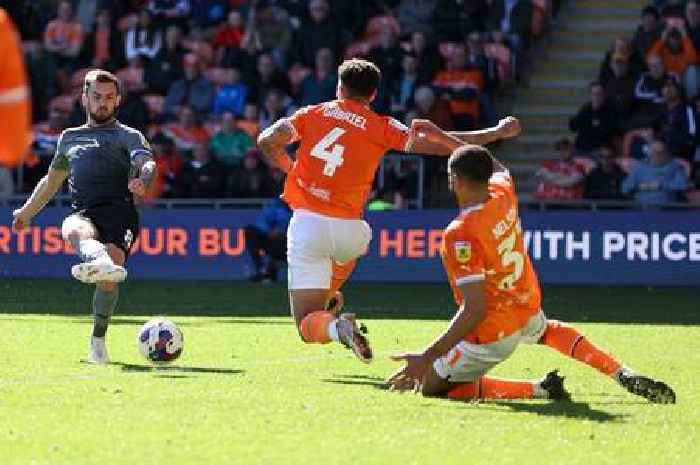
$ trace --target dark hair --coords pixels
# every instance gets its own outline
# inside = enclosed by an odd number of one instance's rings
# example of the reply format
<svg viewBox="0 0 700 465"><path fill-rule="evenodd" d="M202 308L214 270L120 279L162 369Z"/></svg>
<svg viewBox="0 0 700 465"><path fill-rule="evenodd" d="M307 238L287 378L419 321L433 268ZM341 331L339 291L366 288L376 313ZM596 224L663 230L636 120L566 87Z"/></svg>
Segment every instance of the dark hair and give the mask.
<svg viewBox="0 0 700 465"><path fill-rule="evenodd" d="M653 15L657 20L661 17L657 9L653 6L649 5L642 10L641 16L643 17L647 15Z"/></svg>
<svg viewBox="0 0 700 465"><path fill-rule="evenodd" d="M566 137L563 137L556 141L555 145L554 146L555 150L562 150L563 148L567 148L571 147L572 144L570 139Z"/></svg>
<svg viewBox="0 0 700 465"><path fill-rule="evenodd" d="M488 149L482 146L476 145L465 145L455 150L449 159L448 164L451 173L458 177L482 184L487 184L494 171L493 157Z"/></svg>
<svg viewBox="0 0 700 465"><path fill-rule="evenodd" d="M350 97L369 99L378 88L381 77L381 73L378 67L374 64L366 60L354 58L353 59L344 61L338 68L338 74L342 85L346 90Z"/></svg>
<svg viewBox="0 0 700 465"><path fill-rule="evenodd" d="M90 70L85 76L84 81L83 93L87 94L91 84L95 82L110 83L114 84L117 90L117 94L121 96L121 86L118 78L113 74L107 71L99 69Z"/></svg>

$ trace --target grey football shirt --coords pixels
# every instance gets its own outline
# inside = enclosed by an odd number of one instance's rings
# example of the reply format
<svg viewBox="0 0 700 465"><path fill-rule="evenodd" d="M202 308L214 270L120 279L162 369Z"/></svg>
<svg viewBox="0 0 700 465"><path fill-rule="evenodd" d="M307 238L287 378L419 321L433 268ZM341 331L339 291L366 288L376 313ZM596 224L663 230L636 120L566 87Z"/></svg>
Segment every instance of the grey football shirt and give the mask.
<svg viewBox="0 0 700 465"><path fill-rule="evenodd" d="M74 211L101 205L133 205L133 197L128 188L129 178L137 174L133 162L135 158L145 155L152 158L150 145L139 131L114 120L99 126L84 125L64 130L60 136L50 168L69 171L69 187Z"/></svg>

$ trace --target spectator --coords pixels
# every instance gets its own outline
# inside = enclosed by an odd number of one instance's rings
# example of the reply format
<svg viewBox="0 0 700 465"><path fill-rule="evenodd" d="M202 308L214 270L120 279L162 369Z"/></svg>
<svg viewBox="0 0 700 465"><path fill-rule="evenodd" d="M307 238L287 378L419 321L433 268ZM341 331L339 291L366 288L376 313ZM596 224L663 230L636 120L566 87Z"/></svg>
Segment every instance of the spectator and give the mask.
<svg viewBox="0 0 700 465"><path fill-rule="evenodd" d="M429 43L425 33L420 31L416 31L411 36L410 49L415 55L418 61L417 67L418 81L419 85L432 83L438 71L444 67L443 60L438 48L435 44Z"/></svg>
<svg viewBox="0 0 700 465"><path fill-rule="evenodd" d="M190 11L190 4L189 0L151 0L148 5L147 9L158 21L163 23L167 22L170 23L174 22L181 26L183 26L187 19Z"/></svg>
<svg viewBox="0 0 700 465"><path fill-rule="evenodd" d="M225 169L220 163L211 157L206 144L200 143L194 144L193 155L193 159L186 163L177 181L179 197L196 198L220 198L224 196L225 176Z"/></svg>
<svg viewBox="0 0 700 465"><path fill-rule="evenodd" d="M313 67L317 51L321 48L329 48L335 57L341 56L342 49L341 32L342 28L338 22L330 16L329 3L325 0L310 0L308 4L309 18L303 20L301 26L297 31L294 39L293 52L294 56L293 63L297 63L309 68Z"/></svg>
<svg viewBox="0 0 700 465"><path fill-rule="evenodd" d="M189 17L192 24L199 28L207 30L214 27L224 21L230 5L228 0L190 0L190 12Z"/></svg>
<svg viewBox="0 0 700 465"><path fill-rule="evenodd" d="M52 64L53 69L71 72L76 69L77 61L82 45L84 33L81 24L73 19L73 10L71 2L66 0L59 2L58 11L58 17L54 20L48 23L47 27L44 34L44 47L47 52Z"/></svg>
<svg viewBox="0 0 700 465"><path fill-rule="evenodd" d="M391 95L391 113L399 119L403 119L404 114L413 103L413 96L416 90L418 83L418 60L414 53L405 53L402 59L402 71L399 77L394 83Z"/></svg>
<svg viewBox="0 0 700 465"><path fill-rule="evenodd" d="M170 84L183 78L184 74L183 69L183 63L186 52L181 43L182 37L181 31L177 25L171 25L166 29L165 40L165 46L161 47L157 55L147 65L146 78L148 87L152 91L162 95L167 94Z"/></svg>
<svg viewBox="0 0 700 465"><path fill-rule="evenodd" d="M528 0L488 0L489 4L487 22L486 26L488 31L499 30L508 37L509 41L515 50L517 50L519 55L525 50L529 49L531 40L534 9L534 5L532 1Z"/></svg>
<svg viewBox="0 0 700 465"><path fill-rule="evenodd" d="M647 55L655 54L659 55L662 59L667 72L677 75L679 79L683 80L684 86L689 97L693 97L697 94L700 83L700 78L696 64L698 63L698 54L692 42L688 37L684 29L679 29L670 27L665 29L661 38L652 47Z"/></svg>
<svg viewBox="0 0 700 465"><path fill-rule="evenodd" d="M32 151L24 160L25 167L23 179L23 186L18 186L24 191L30 191L33 187L46 173L56 150L60 134L68 125L67 114L54 105L49 109L48 120L34 125L33 134Z"/></svg>
<svg viewBox="0 0 700 465"><path fill-rule="evenodd" d="M291 84L287 75L279 69L272 56L268 53L264 53L258 56L257 65L257 74L252 83L251 96L249 100L261 104L265 101L266 97L270 91L275 90L281 93L285 96L291 95Z"/></svg>
<svg viewBox="0 0 700 465"><path fill-rule="evenodd" d="M618 112L620 121L625 123L630 114L634 100L636 82L632 74L629 69L629 64L627 56L619 54L613 56L611 62L611 67L612 73L603 84L605 95L609 96L609 104Z"/></svg>
<svg viewBox="0 0 700 465"><path fill-rule="evenodd" d="M173 140L178 151L183 152L184 155L189 156L195 145L207 144L209 139L209 135L201 126L198 122L196 116L193 111L189 106L184 105L180 107L178 122L169 124L164 127L163 131L166 136Z"/></svg>
<svg viewBox="0 0 700 465"><path fill-rule="evenodd" d="M278 198L274 198L264 206L255 223L247 226L245 230L246 250L250 255L254 269L250 280L254 282L265 281L271 281L276 282L280 265L286 262L286 232L291 216L291 211L285 202Z"/></svg>
<svg viewBox="0 0 700 465"><path fill-rule="evenodd" d="M261 162L260 153L258 149L251 149L244 157L240 168L234 170L228 180L227 192L230 197L239 198L266 198L274 195L273 187L267 167Z"/></svg>
<svg viewBox="0 0 700 465"><path fill-rule="evenodd" d="M627 68L632 77L635 79L641 74L644 68L643 56L639 56L634 50L629 40L625 38L616 38L610 48L606 53L604 60L600 67L598 80L605 86L607 83L614 75L613 64L614 59L624 59L627 63Z"/></svg>
<svg viewBox="0 0 700 465"><path fill-rule="evenodd" d="M686 5L686 12L685 16L687 32L696 50L700 50L700 4L695 0L690 0Z"/></svg>
<svg viewBox="0 0 700 465"><path fill-rule="evenodd" d="M83 67L95 67L114 71L124 66L125 62L124 49L124 39L118 29L112 27L112 18L109 9L103 9L98 12L96 19L95 30L86 36L85 44L82 50L81 62Z"/></svg>
<svg viewBox="0 0 700 465"><path fill-rule="evenodd" d="M684 13L683 2L680 0L665 0L665 5L661 9L661 13L664 18L674 17L675 18L684 18Z"/></svg>
<svg viewBox="0 0 700 465"><path fill-rule="evenodd" d="M212 110L215 93L215 89L212 83L200 74L200 65L197 56L193 54L186 54L183 60L184 78L173 83L169 89L165 101L165 110L166 114L172 116L178 113L178 108L183 105L189 105L199 116L205 116Z"/></svg>
<svg viewBox="0 0 700 465"><path fill-rule="evenodd" d="M385 113L389 112L390 106L390 100L392 89L401 72L401 62L403 51L399 44L393 31L387 28L382 31L379 36L377 45L370 50L369 55L369 60L376 64L380 70L382 78L379 86L377 95L372 105L375 110L380 113Z"/></svg>
<svg viewBox="0 0 700 465"><path fill-rule="evenodd" d="M693 152L694 140L697 134L697 124L693 108L686 104L681 87L674 78L669 78L664 82L663 93L665 104L665 111L659 118L654 126L661 138L665 143L668 150L676 157L680 157L690 159Z"/></svg>
<svg viewBox="0 0 700 465"><path fill-rule="evenodd" d="M537 199L544 200L565 200L580 199L583 194L583 184L585 173L584 168L573 160L573 148L569 139L560 139L555 145L555 149L560 153L560 160L546 160L535 176L540 180L535 195Z"/></svg>
<svg viewBox="0 0 700 465"><path fill-rule="evenodd" d="M632 47L634 51L638 56L645 57L651 48L661 36L662 30L662 25L659 20L660 16L657 10L654 6L648 6L643 9L641 14L642 20L636 31L632 40Z"/></svg>
<svg viewBox="0 0 700 465"><path fill-rule="evenodd" d="M570 119L569 124L570 130L576 133L575 147L578 153L588 155L593 151L598 148L611 145L614 137L618 134L619 123L615 110L608 105L603 87L598 81L589 84L591 101L583 106L575 116Z"/></svg>
<svg viewBox="0 0 700 465"><path fill-rule="evenodd" d="M311 105L334 99L336 94L336 90L338 78L335 68L334 58L329 48L322 48L318 50L316 58L316 67L314 72L305 77L300 86L300 100L302 105Z"/></svg>
<svg viewBox="0 0 700 465"><path fill-rule="evenodd" d="M151 139L154 157L157 166L156 177L154 181L148 197L149 199L168 198L175 197L177 187L176 183L182 172L184 164L183 158L176 152L174 142L163 134L159 132L156 136Z"/></svg>
<svg viewBox="0 0 700 465"><path fill-rule="evenodd" d="M150 122L149 111L141 93L135 91L127 86L123 86L122 89L121 103L118 110L118 118L121 122L138 130L144 134Z"/></svg>
<svg viewBox="0 0 700 465"><path fill-rule="evenodd" d="M639 162L625 179L622 184L622 192L627 195L633 195L636 202L640 204L662 204L681 201L683 192L689 187L688 177L682 165L670 157L664 143L657 139L650 145L650 154L648 162Z"/></svg>
<svg viewBox="0 0 700 465"><path fill-rule="evenodd" d="M483 22L486 17L488 8L486 0L472 0L468 1L460 0L438 0L434 10L433 21L440 41L464 42L468 35L471 31L483 29Z"/></svg>
<svg viewBox="0 0 700 465"><path fill-rule="evenodd" d="M233 113L227 111L223 113L221 130L214 135L210 142L210 150L214 157L229 168L237 168L241 166L241 161L246 153L255 145L253 139L245 132L236 126L236 119Z"/></svg>
<svg viewBox="0 0 700 465"><path fill-rule="evenodd" d="M649 126L664 112L664 99L662 90L665 82L671 76L665 72L663 62L660 56L651 54L647 58L647 66L649 71L642 74L635 87L633 108L634 110L633 127L644 127Z"/></svg>
<svg viewBox="0 0 700 465"><path fill-rule="evenodd" d="M227 50L232 48L236 49L240 48L243 37L245 32L242 15L239 11L233 10L228 13L227 22L220 26L215 36L213 44L216 50L218 63L222 61Z"/></svg>
<svg viewBox="0 0 700 465"><path fill-rule="evenodd" d="M410 121L413 117L427 119L433 122L444 130L449 131L454 130L454 122L451 115L448 103L443 99L437 99L434 92L430 86L421 86L414 92L414 100L415 108L412 112L412 118L407 117L407 123L410 124Z"/></svg>
<svg viewBox="0 0 700 465"><path fill-rule="evenodd" d="M248 87L241 79L241 75L239 70L234 68L230 68L226 70L224 83L219 89L215 98L214 105L214 114L219 115L225 112L233 112L237 117L243 114L244 107L248 94Z"/></svg>
<svg viewBox="0 0 700 465"><path fill-rule="evenodd" d="M291 32L292 28L290 24L287 11L281 8L273 6L272 2L260 2L250 7L247 23L247 28L244 36L242 40L242 45L245 49L251 47L256 53L265 52L270 53L274 56L277 63L284 64L287 52L290 46L292 38Z"/></svg>
<svg viewBox="0 0 700 465"><path fill-rule="evenodd" d="M457 45L454 50L445 70L439 72L434 82L434 86L441 96L448 99L453 119L457 130L466 130L475 128L479 117L480 110L478 97L484 86L484 77L480 69L467 69L467 56L465 46Z"/></svg>
<svg viewBox="0 0 700 465"><path fill-rule="evenodd" d="M7 197L13 194L15 189L12 175L9 169L0 165L0 199Z"/></svg>
<svg viewBox="0 0 700 465"><path fill-rule="evenodd" d="M292 113L292 108L285 105L284 96L278 91L273 89L268 93L259 119L260 125L260 129L265 129L280 118L288 116Z"/></svg>
<svg viewBox="0 0 700 465"><path fill-rule="evenodd" d="M418 31L425 32L429 32L431 28L430 24L437 4L437 0L400 0L396 8L396 15L400 25L402 33L410 35Z"/></svg>
<svg viewBox="0 0 700 465"><path fill-rule="evenodd" d="M243 119L237 122L237 126L251 137L255 142L260 132L260 116L259 107L253 103L249 103L245 105L244 110Z"/></svg>
<svg viewBox="0 0 700 465"><path fill-rule="evenodd" d="M158 54L163 43L163 38L161 30L154 24L151 14L148 10L144 10L139 13L139 19L137 23L130 27L126 34L126 59L130 60L135 57L140 56L152 59Z"/></svg>
<svg viewBox="0 0 700 465"><path fill-rule="evenodd" d="M484 77L484 91L491 97L499 89L500 85L498 73L498 65L494 59L486 56L484 45L484 38L480 32L474 31L469 34L467 42L468 50L467 66L474 68L479 69Z"/></svg>
<svg viewBox="0 0 700 465"><path fill-rule="evenodd" d="M584 186L584 198L589 199L594 199L615 200L624 198L621 191L621 185L625 177L625 174L616 162L612 150L606 147L602 147L598 152L597 157L598 161L594 169L586 175Z"/></svg>

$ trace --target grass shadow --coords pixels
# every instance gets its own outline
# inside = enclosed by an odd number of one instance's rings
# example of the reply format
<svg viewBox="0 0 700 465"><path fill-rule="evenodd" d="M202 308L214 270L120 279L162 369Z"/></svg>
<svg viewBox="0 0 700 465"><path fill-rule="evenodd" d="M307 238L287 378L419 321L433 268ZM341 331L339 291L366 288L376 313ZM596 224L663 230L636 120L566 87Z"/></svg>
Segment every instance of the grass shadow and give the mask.
<svg viewBox="0 0 700 465"><path fill-rule="evenodd" d="M188 375L176 374L168 375L159 374L153 376L157 378L175 379L192 378L192 376Z"/></svg>
<svg viewBox="0 0 700 465"><path fill-rule="evenodd" d="M388 389L383 378L374 376L358 375L334 375L334 378L329 378L321 379L321 381L327 383L347 385L364 386L374 387L375 389L386 390Z"/></svg>
<svg viewBox="0 0 700 465"><path fill-rule="evenodd" d="M195 373L224 374L241 374L245 373L245 370L210 367L176 366L178 365L165 365L161 366L157 365L149 365L131 364L119 362L111 362L110 365L120 366L122 371L127 372L172 372Z"/></svg>
<svg viewBox="0 0 700 465"><path fill-rule="evenodd" d="M615 414L593 408L588 402L564 401L558 401L546 403L507 402L501 401L494 401L489 403L499 406L507 407L515 412L522 412L545 416L552 416L583 420L593 421L602 423L609 422L615 422L620 423L630 416L629 414Z"/></svg>

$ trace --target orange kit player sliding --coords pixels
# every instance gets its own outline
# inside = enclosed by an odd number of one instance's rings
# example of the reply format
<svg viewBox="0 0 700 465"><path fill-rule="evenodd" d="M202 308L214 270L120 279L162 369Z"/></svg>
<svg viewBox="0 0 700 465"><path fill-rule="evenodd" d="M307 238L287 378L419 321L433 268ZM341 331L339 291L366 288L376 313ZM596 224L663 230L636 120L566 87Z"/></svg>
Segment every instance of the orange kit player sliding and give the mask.
<svg viewBox="0 0 700 465"><path fill-rule="evenodd" d="M5 10L0 7L0 56L3 60L0 64L0 166L14 167L19 163L29 148L32 138L31 128L30 103L30 93L23 61L21 43L17 31Z"/></svg>
<svg viewBox="0 0 700 465"><path fill-rule="evenodd" d="M392 118L376 114L368 107L376 95L381 75L378 68L367 60L353 59L340 64L337 100L303 108L287 119L283 117L260 134L258 144L271 163L288 173L282 197L294 211L288 230L288 281L291 311L302 339L306 343L326 343L337 341L351 349L360 360L368 363L373 357L368 341L358 328L353 314L341 313L343 298L339 290L354 268L357 258L365 254L372 235L370 227L363 219L363 212L374 177L382 157L390 150L410 150L417 153L447 156L452 152L443 146L413 135L406 126ZM487 134L492 140L507 137L508 128L499 127L476 133ZM294 162L286 152L286 146L298 140L300 144Z"/></svg>
<svg viewBox="0 0 700 465"><path fill-rule="evenodd" d="M448 183L462 212L444 230L441 255L459 309L447 329L421 353L406 353L391 358L405 362L405 366L388 379L388 385L395 390L420 390L424 396L445 396L456 399L525 399L536 398L569 399L562 380L556 371L549 372L541 381L522 381L499 379L486 376L488 371L509 357L520 343L543 344L592 367L613 379L630 392L658 403L675 403L675 392L664 383L639 375L596 346L576 329L562 322L547 319L541 308L541 295L537 276L525 249L518 211L518 201L512 179L507 169L484 147L477 145L466 145L453 133L445 133L427 120L413 122L412 128L436 144L441 144L454 150L448 161Z"/></svg>

